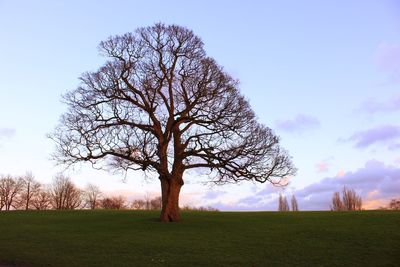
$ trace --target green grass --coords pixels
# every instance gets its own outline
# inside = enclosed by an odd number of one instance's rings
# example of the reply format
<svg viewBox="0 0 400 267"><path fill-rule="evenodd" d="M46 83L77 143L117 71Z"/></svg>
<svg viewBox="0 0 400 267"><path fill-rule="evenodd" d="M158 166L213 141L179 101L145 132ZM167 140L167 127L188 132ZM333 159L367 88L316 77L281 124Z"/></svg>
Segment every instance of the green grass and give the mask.
<svg viewBox="0 0 400 267"><path fill-rule="evenodd" d="M288 266L400 266L400 212L378 211L352 212L292 212L288 213L266 212L241 213L213 212L184 212L182 222L165 224L157 222L158 212L130 211L72 211L18 212L0 212L0 264L31 266L141 266Z"/></svg>

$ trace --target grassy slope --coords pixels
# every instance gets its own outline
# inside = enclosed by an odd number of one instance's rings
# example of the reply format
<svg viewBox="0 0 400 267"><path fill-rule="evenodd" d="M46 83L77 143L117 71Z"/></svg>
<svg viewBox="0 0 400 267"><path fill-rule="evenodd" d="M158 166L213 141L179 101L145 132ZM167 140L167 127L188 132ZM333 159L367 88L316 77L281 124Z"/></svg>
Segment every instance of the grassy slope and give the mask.
<svg viewBox="0 0 400 267"><path fill-rule="evenodd" d="M230 213L190 212L183 213L183 221L179 223L162 224L156 221L158 212L116 211L82 211L62 212L49 211L45 212L0 212L0 263L23 264L31 266L225 266L400 266L400 212L388 212L372 211L355 213L311 212L285 213L262 212L252 213Z"/></svg>

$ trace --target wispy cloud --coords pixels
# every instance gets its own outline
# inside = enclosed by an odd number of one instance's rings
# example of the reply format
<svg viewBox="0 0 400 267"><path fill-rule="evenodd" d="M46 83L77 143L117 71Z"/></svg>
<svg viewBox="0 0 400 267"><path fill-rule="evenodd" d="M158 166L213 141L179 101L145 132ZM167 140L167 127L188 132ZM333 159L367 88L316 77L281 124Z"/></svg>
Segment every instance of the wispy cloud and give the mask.
<svg viewBox="0 0 400 267"><path fill-rule="evenodd" d="M278 121L277 120L275 124L277 129L281 130L285 132L295 133L299 133L312 129L317 128L321 125L318 119L312 116L302 114L298 114L295 118L287 120Z"/></svg>
<svg viewBox="0 0 400 267"><path fill-rule="evenodd" d="M372 114L380 112L387 112L400 111L400 95L398 96L394 96L391 98L385 101L378 101L375 99L369 99L363 102L359 110L362 111Z"/></svg>
<svg viewBox="0 0 400 267"><path fill-rule="evenodd" d="M355 142L355 148L365 148L377 143L381 143L385 144L390 148L395 148L397 139L400 138L400 127L395 126L391 125L384 125L372 128L354 133L351 137L343 140L348 141Z"/></svg>
<svg viewBox="0 0 400 267"><path fill-rule="evenodd" d="M204 199L212 200L216 199L225 194L227 193L224 191L213 191L211 190L207 192L204 195Z"/></svg>
<svg viewBox="0 0 400 267"><path fill-rule="evenodd" d="M400 44L389 44L385 43L387 44L382 44L378 49L377 55L376 58L378 66L383 70L389 73L391 81L396 82L400 82Z"/></svg>
<svg viewBox="0 0 400 267"><path fill-rule="evenodd" d="M3 138L10 138L14 136L15 136L16 132L16 130L12 128L8 128L0 127L0 139Z"/></svg>

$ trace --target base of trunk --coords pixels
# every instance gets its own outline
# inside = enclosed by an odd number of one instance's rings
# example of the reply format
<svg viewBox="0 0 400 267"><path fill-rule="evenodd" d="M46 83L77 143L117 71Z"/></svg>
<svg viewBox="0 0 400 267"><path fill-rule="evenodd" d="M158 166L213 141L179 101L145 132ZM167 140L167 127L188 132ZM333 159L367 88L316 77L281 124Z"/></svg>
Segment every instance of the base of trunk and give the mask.
<svg viewBox="0 0 400 267"><path fill-rule="evenodd" d="M179 209L176 211L162 211L160 217L160 221L163 222L176 222L180 221L181 217L180 216Z"/></svg>
<svg viewBox="0 0 400 267"><path fill-rule="evenodd" d="M160 222L176 222L181 219L180 215L179 206L179 196L181 187L183 183L175 180L161 179L162 197L162 208L160 218Z"/></svg>

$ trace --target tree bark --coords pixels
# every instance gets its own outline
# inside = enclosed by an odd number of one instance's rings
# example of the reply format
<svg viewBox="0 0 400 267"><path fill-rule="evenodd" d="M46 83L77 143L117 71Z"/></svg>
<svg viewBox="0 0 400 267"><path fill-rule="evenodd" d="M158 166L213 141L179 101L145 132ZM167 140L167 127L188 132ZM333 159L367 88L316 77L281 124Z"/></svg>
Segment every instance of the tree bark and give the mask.
<svg viewBox="0 0 400 267"><path fill-rule="evenodd" d="M183 184L182 177L166 178L160 177L161 182L162 200L162 208L160 218L160 222L176 222L180 220L179 201L179 196L181 188Z"/></svg>

